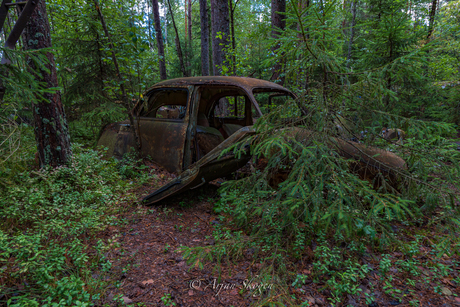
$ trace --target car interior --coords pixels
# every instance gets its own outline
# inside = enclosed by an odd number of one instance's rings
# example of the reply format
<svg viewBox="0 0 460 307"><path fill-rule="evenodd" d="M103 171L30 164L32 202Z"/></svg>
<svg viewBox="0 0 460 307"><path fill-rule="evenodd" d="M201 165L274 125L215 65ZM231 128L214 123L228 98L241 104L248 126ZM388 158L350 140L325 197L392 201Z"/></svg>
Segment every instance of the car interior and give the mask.
<svg viewBox="0 0 460 307"><path fill-rule="evenodd" d="M244 91L240 88L228 86L224 87L220 86L216 87L201 87L200 98L200 104L198 108L197 121L196 136L194 145L196 149L195 152L195 159L198 160L221 143L224 140L243 127L252 124L252 118L250 110L252 104Z"/></svg>

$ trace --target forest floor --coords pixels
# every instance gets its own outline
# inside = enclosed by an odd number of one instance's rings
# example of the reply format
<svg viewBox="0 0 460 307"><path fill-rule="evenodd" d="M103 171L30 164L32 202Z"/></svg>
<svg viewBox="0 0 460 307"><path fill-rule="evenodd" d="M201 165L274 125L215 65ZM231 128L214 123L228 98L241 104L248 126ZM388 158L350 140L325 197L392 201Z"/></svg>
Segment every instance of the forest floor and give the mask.
<svg viewBox="0 0 460 307"><path fill-rule="evenodd" d="M218 200L217 185L209 184L198 191L188 192L168 199L158 206L127 205L125 212L118 217L124 226L109 226L99 237L112 240L113 247L106 257L113 263L110 275L94 274L93 277L108 280L110 285L106 290L102 303L114 306L118 304L136 306L248 306L258 302L258 296L250 293L245 287L252 276L257 275L262 265L253 259L251 251L245 251L243 259L236 261L205 264L202 269L187 264L179 247L211 246L215 244L213 233L215 226L220 223L213 211L213 203ZM379 272L380 254L369 249L359 262L366 264L372 269L359 285L360 291L355 295L345 295L341 305L346 306L460 306L460 291L457 284L460 271L458 255L455 259L444 255L438 262L445 266L453 267L452 273L436 280L433 272L419 266L420 278L413 278L412 285L408 285L406 273L397 271L393 267L389 270L393 277L390 285L384 281ZM301 306L330 306L331 293L324 282L307 279L300 288L288 287L288 295L295 298L295 303L304 302ZM305 256L290 267L294 274L303 274L307 276L311 272L316 244L307 247ZM155 186L143 186L133 191L140 198L168 181L173 175L158 169L156 173L160 180L155 181ZM420 249L423 253L418 260L428 262L432 260L433 254L427 244L421 244ZM394 252L391 257L405 259L401 253ZM368 300L372 296L374 302Z"/></svg>

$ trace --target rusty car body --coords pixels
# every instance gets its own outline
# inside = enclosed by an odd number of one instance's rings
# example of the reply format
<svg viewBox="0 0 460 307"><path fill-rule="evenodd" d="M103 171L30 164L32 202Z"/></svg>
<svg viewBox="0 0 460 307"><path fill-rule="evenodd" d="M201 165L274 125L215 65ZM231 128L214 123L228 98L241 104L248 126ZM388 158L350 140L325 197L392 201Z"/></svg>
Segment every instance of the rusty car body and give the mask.
<svg viewBox="0 0 460 307"><path fill-rule="evenodd" d="M161 82L148 89L143 95L144 99L137 102L133 110L134 125L139 138L140 156L149 157L168 171L179 175L164 186L144 198L144 203L152 204L174 194L199 187L205 183L232 173L246 164L251 158L248 149L244 154L236 156L233 152L222 155L222 151L251 135L255 134L252 125L262 114L256 97L264 97L269 102L276 97L285 97L296 98L295 94L278 84L253 78L239 77L211 76L213 77L193 77L173 79ZM363 144L336 139L338 150L342 155L358 159L367 165L373 165L379 169L405 168L404 160L392 153L374 148L366 148ZM120 158L135 146L135 137L129 121L106 125L97 144L108 148L107 154ZM305 130L292 130L298 135L305 134Z"/></svg>

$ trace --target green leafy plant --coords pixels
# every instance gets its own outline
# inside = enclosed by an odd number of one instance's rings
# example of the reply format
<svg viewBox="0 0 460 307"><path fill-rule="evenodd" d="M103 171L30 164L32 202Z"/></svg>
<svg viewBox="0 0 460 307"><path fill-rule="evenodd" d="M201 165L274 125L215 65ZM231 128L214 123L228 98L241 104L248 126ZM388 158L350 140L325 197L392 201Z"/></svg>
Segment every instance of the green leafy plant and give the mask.
<svg viewBox="0 0 460 307"><path fill-rule="evenodd" d="M161 298L162 301L165 306L176 306L176 303L172 301L172 297L170 293L165 293Z"/></svg>
<svg viewBox="0 0 460 307"><path fill-rule="evenodd" d="M100 298L99 290L104 282L100 279L91 277L95 269L102 274L110 273L113 265L106 256L107 251L116 243L111 238L107 243L99 239L93 247L87 245L88 239L111 224L118 222L115 216L120 210L119 203L130 200L120 195L129 185L118 171L116 162L112 160L103 160L97 151L82 149L79 145L73 144L73 159L70 165L52 169L45 169L17 174L12 184L0 189L0 215L9 217L0 222L0 259L1 275L6 287L0 289L0 293L13 305L18 306L32 305L53 306L58 303L66 305L88 305ZM25 295L13 296L8 290L21 281L27 281Z"/></svg>

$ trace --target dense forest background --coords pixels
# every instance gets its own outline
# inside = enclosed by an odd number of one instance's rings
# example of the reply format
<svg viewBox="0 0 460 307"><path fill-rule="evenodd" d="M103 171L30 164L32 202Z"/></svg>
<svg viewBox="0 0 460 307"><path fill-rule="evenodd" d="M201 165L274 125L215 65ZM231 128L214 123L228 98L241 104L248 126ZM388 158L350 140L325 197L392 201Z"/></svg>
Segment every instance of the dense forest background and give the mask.
<svg viewBox="0 0 460 307"><path fill-rule="evenodd" d="M458 51L458 3L454 1L362 1L336 2L290 1L254 2L242 1L208 3L167 1L153 6L159 13L152 12L152 3L148 1L101 1L99 5L115 50L111 48L98 16L94 1L47 2L51 36L62 99L70 125L77 125L70 133L94 138L102 125L122 118L124 114L117 70L114 66L112 51L115 51L122 80L130 99L138 99L144 90L161 79L212 74L247 76L276 81L301 94L321 87L330 95L343 95L346 100L358 99L367 105L406 116L457 123L459 114L458 103L459 58ZM19 110L29 107L30 98L13 86L5 98ZM355 95L359 86L373 86L371 94ZM6 22L3 33L8 33L15 17L14 12ZM213 6L216 13L213 29L212 19Z"/></svg>
<svg viewBox="0 0 460 307"><path fill-rule="evenodd" d="M459 286L459 199L460 157L458 144L460 117L460 0L345 0L340 2L327 0L221 0L177 1L41 0L14 46L8 43L23 5L18 2L8 10L0 37L2 56L0 68L0 205L0 305L23 306L79 306L133 303L122 292L121 279L132 264L122 268L112 265L130 251L129 247L119 248L124 235L101 236L104 230L130 228L129 218L152 214L149 218L167 222L174 213L178 216L204 200L181 201L173 208L151 209L136 206L143 184L156 187L166 176L154 173L148 162L130 154L120 161L105 159L93 148L104 125L132 117L129 112L145 90L163 79L207 75L244 76L274 81L298 94L297 104L277 105L259 101L265 115L254 125L259 136L253 140L252 155L267 158L266 168L239 180L228 181L219 191L219 198L206 201L213 215L213 246L182 246L178 252L198 270L204 263L243 262L249 252L252 264L258 263L256 275L277 287L257 294L251 303L311 306L358 301L371 305L403 302L415 306L426 304L420 293L454 304ZM357 141L396 153L407 162L407 169L397 170L398 180L389 184L385 177L368 183L351 171L351 162L331 151L335 137ZM291 139L279 129L286 126L286 117L299 116L299 105L302 115L296 125L312 132L303 142ZM406 139L389 141L382 138L382 128L402 129ZM165 291L156 303L171 306L180 299ZM289 170L279 187L268 184L273 173ZM172 255L172 240L161 247L159 254ZM176 224L173 231L182 232L182 226Z"/></svg>

